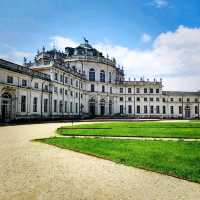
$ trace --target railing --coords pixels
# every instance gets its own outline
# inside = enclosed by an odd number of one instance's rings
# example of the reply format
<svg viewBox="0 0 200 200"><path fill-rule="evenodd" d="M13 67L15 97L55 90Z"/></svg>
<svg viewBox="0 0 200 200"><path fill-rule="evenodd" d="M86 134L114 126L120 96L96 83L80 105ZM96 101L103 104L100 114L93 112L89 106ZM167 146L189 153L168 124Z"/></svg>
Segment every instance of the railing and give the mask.
<svg viewBox="0 0 200 200"><path fill-rule="evenodd" d="M50 80L50 75L35 71L34 71L31 69L27 67L22 66L8 61L0 59L0 68L2 68L14 71L23 73L31 76L36 77L41 79Z"/></svg>

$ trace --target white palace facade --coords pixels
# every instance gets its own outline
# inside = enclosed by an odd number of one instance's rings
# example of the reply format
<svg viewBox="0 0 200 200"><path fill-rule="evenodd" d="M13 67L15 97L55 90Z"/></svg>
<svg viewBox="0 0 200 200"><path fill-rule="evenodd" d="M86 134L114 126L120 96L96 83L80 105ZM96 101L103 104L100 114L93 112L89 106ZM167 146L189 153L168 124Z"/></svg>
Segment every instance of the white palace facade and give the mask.
<svg viewBox="0 0 200 200"><path fill-rule="evenodd" d="M1 59L0 60L0 120L5 121L23 119L43 119L68 118L76 116L82 118L85 116L96 116L134 118L199 118L200 112L199 106L200 102L200 92L162 91L162 80L157 81L142 80L126 81L123 69L117 66L115 58L104 57L103 54L94 48L85 39L84 43L75 48L66 47L65 52L61 52L54 49L47 52L44 47L41 52L38 51L33 62L28 62L24 59L24 66L20 65Z"/></svg>

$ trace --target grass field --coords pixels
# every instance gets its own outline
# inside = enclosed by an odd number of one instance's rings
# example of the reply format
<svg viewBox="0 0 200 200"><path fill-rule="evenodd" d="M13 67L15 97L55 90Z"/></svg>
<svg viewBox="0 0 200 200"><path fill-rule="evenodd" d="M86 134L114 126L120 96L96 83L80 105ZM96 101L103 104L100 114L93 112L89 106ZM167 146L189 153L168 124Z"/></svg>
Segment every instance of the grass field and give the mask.
<svg viewBox="0 0 200 200"><path fill-rule="evenodd" d="M64 138L54 137L56 138L42 139L39 141L49 144L54 145L61 148L64 148L93 155L111 160L115 162L120 163L127 165L146 169L165 174L182 178L200 183L200 142L186 142L180 141L176 142L170 141L155 141L121 140L117 139L113 140L109 139L68 138Z"/></svg>
<svg viewBox="0 0 200 200"><path fill-rule="evenodd" d="M62 127L57 130L57 133L63 135L85 135L108 136L129 136L152 137L165 137L188 138L200 138L200 123L195 121L190 121L192 122L182 122L184 123L176 122L165 122L167 123L159 122L119 122L105 123L89 124L69 126Z"/></svg>

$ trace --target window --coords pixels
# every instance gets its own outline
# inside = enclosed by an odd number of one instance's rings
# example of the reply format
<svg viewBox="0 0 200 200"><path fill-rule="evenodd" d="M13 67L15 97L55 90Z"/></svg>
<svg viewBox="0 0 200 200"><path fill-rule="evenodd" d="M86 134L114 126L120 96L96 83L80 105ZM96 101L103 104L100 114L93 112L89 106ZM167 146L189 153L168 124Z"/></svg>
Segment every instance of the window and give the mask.
<svg viewBox="0 0 200 200"><path fill-rule="evenodd" d="M132 98L130 97L128 97L128 101L132 101Z"/></svg>
<svg viewBox="0 0 200 200"><path fill-rule="evenodd" d="M187 98L187 102L190 102L190 100L191 99Z"/></svg>
<svg viewBox="0 0 200 200"><path fill-rule="evenodd" d="M78 87L78 80L76 80L76 87Z"/></svg>
<svg viewBox="0 0 200 200"><path fill-rule="evenodd" d="M163 106L163 114L166 114L166 106Z"/></svg>
<svg viewBox="0 0 200 200"><path fill-rule="evenodd" d="M54 93L57 93L57 87L54 86Z"/></svg>
<svg viewBox="0 0 200 200"><path fill-rule="evenodd" d="M22 80L22 86L25 87L27 86L27 80Z"/></svg>
<svg viewBox="0 0 200 200"><path fill-rule="evenodd" d="M81 96L80 96L82 100L83 96L81 92Z"/></svg>
<svg viewBox="0 0 200 200"><path fill-rule="evenodd" d="M136 88L136 93L140 93L140 88Z"/></svg>
<svg viewBox="0 0 200 200"><path fill-rule="evenodd" d="M62 73L60 76L60 82L63 82L63 78L64 80Z"/></svg>
<svg viewBox="0 0 200 200"><path fill-rule="evenodd" d="M156 98L156 101L159 102L159 98Z"/></svg>
<svg viewBox="0 0 200 200"><path fill-rule="evenodd" d="M65 93L65 95L68 95L68 92L66 88Z"/></svg>
<svg viewBox="0 0 200 200"><path fill-rule="evenodd" d="M153 93L153 88L150 88L149 92L152 93Z"/></svg>
<svg viewBox="0 0 200 200"><path fill-rule="evenodd" d="M128 88L128 93L132 93L131 88Z"/></svg>
<svg viewBox="0 0 200 200"><path fill-rule="evenodd" d="M123 93L123 88L120 88L120 93Z"/></svg>
<svg viewBox="0 0 200 200"><path fill-rule="evenodd" d="M153 114L154 112L154 107L152 106L150 106L150 113Z"/></svg>
<svg viewBox="0 0 200 200"><path fill-rule="evenodd" d="M65 77L65 84L69 83L68 82L68 77Z"/></svg>
<svg viewBox="0 0 200 200"><path fill-rule="evenodd" d="M112 79L111 72L109 72L109 83L111 83Z"/></svg>
<svg viewBox="0 0 200 200"><path fill-rule="evenodd" d="M48 91L48 85L45 85L44 88L45 91Z"/></svg>
<svg viewBox="0 0 200 200"><path fill-rule="evenodd" d="M182 114L183 112L182 106L179 106L179 114Z"/></svg>
<svg viewBox="0 0 200 200"><path fill-rule="evenodd" d="M11 76L7 76L7 83L13 84L13 77Z"/></svg>
<svg viewBox="0 0 200 200"><path fill-rule="evenodd" d="M145 96L144 101L147 101L147 98Z"/></svg>
<svg viewBox="0 0 200 200"><path fill-rule="evenodd" d="M105 91L105 87L106 86L102 85L102 90L103 94Z"/></svg>
<svg viewBox="0 0 200 200"><path fill-rule="evenodd" d="M138 97L137 96L136 101L140 101L140 97Z"/></svg>
<svg viewBox="0 0 200 200"><path fill-rule="evenodd" d="M105 74L104 70L101 70L100 73L100 82L105 82Z"/></svg>
<svg viewBox="0 0 200 200"><path fill-rule="evenodd" d="M73 91L70 91L70 95L73 96Z"/></svg>
<svg viewBox="0 0 200 200"><path fill-rule="evenodd" d="M151 96L150 101L153 101L153 98Z"/></svg>
<svg viewBox="0 0 200 200"><path fill-rule="evenodd" d="M147 88L144 88L144 93L147 93Z"/></svg>
<svg viewBox="0 0 200 200"><path fill-rule="evenodd" d="M170 98L170 101L173 102L175 100L172 98Z"/></svg>
<svg viewBox="0 0 200 200"><path fill-rule="evenodd" d="M91 84L91 92L94 92L95 90L94 84Z"/></svg>
<svg viewBox="0 0 200 200"><path fill-rule="evenodd" d="M71 84L73 87L73 79L71 77Z"/></svg>
<svg viewBox="0 0 200 200"><path fill-rule="evenodd" d="M54 100L54 112L57 112L57 100Z"/></svg>
<svg viewBox="0 0 200 200"><path fill-rule="evenodd" d="M123 101L123 97L120 97L120 101Z"/></svg>
<svg viewBox="0 0 200 200"><path fill-rule="evenodd" d="M60 88L60 94L63 94L63 90L64 89Z"/></svg>
<svg viewBox="0 0 200 200"><path fill-rule="evenodd" d="M77 99L78 97L78 93L76 91L75 96Z"/></svg>
<svg viewBox="0 0 200 200"><path fill-rule="evenodd" d="M34 97L33 100L33 112L37 112L37 97Z"/></svg>
<svg viewBox="0 0 200 200"><path fill-rule="evenodd" d="M160 107L158 106L156 106L156 113L159 114L160 112Z"/></svg>
<svg viewBox="0 0 200 200"><path fill-rule="evenodd" d="M110 92L112 95L112 87L110 87Z"/></svg>
<svg viewBox="0 0 200 200"><path fill-rule="evenodd" d="M56 72L54 75L54 80L56 80L57 82L58 78L58 74Z"/></svg>
<svg viewBox="0 0 200 200"><path fill-rule="evenodd" d="M74 103L70 102L70 113L74 112L73 111L73 104Z"/></svg>
<svg viewBox="0 0 200 200"><path fill-rule="evenodd" d="M76 113L78 113L78 103L76 103Z"/></svg>
<svg viewBox="0 0 200 200"><path fill-rule="evenodd" d="M120 114L123 114L123 105L120 105Z"/></svg>
<svg viewBox="0 0 200 200"><path fill-rule="evenodd" d="M170 113L173 114L174 114L174 107L172 106L170 106Z"/></svg>
<svg viewBox="0 0 200 200"><path fill-rule="evenodd" d="M65 105L64 110L66 114L67 111L67 101L65 101Z"/></svg>
<svg viewBox="0 0 200 200"><path fill-rule="evenodd" d="M164 98L161 100L164 102L166 102L166 99Z"/></svg>
<svg viewBox="0 0 200 200"><path fill-rule="evenodd" d="M197 103L198 102L198 98L195 98L195 102Z"/></svg>
<svg viewBox="0 0 200 200"><path fill-rule="evenodd" d="M182 98L179 98L179 102L182 102Z"/></svg>
<svg viewBox="0 0 200 200"><path fill-rule="evenodd" d="M38 89L39 86L37 82L35 82L34 87L36 89Z"/></svg>
<svg viewBox="0 0 200 200"><path fill-rule="evenodd" d="M156 90L156 93L159 93L160 92L158 87Z"/></svg>
<svg viewBox="0 0 200 200"><path fill-rule="evenodd" d="M63 104L62 100L60 100L59 105L59 112L62 113L63 111Z"/></svg>
<svg viewBox="0 0 200 200"><path fill-rule="evenodd" d="M89 71L89 81L95 81L95 71L92 67Z"/></svg>
<svg viewBox="0 0 200 200"><path fill-rule="evenodd" d="M144 107L144 113L147 114L148 112L146 104Z"/></svg>
<svg viewBox="0 0 200 200"><path fill-rule="evenodd" d="M195 114L196 114L200 113L198 111L198 106L195 106Z"/></svg>
<svg viewBox="0 0 200 200"><path fill-rule="evenodd" d="M48 111L48 99L45 98L44 101L44 113L47 113Z"/></svg>
<svg viewBox="0 0 200 200"><path fill-rule="evenodd" d="M26 96L21 96L21 112L26 112Z"/></svg>
<svg viewBox="0 0 200 200"><path fill-rule="evenodd" d="M131 114L132 112L132 106L130 105L128 105L128 113Z"/></svg>
<svg viewBox="0 0 200 200"><path fill-rule="evenodd" d="M139 115L140 111L140 107L141 106L137 105L137 112Z"/></svg>

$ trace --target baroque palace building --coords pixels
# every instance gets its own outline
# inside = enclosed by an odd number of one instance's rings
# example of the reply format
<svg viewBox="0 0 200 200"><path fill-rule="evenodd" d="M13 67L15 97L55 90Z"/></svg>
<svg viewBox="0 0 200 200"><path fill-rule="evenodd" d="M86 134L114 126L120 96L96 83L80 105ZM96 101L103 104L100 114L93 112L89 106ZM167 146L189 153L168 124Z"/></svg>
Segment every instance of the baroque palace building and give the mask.
<svg viewBox="0 0 200 200"><path fill-rule="evenodd" d="M47 52L44 47L41 52L38 51L33 62L28 62L24 58L24 66L20 65L4 60L0 59L0 119L6 121L20 119L45 118L66 118L72 116L82 117L91 115L96 116L102 116L142 118L199 118L200 111L199 107L200 101L200 92L162 91L162 80L158 81L155 80L151 81L142 79L126 82L123 69L118 67L114 58L104 57L103 54L91 46L85 38L84 43L75 48L66 47L65 52L61 52L54 49Z"/></svg>

